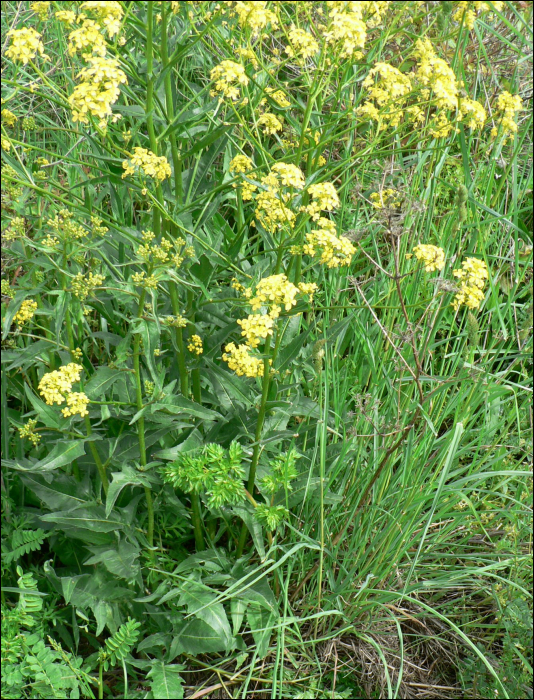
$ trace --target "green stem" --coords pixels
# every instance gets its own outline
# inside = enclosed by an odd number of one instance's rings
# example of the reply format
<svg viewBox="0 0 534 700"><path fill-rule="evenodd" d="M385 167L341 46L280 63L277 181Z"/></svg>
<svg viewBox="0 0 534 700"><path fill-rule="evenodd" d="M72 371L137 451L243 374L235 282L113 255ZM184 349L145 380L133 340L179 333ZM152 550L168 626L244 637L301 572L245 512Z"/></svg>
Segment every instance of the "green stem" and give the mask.
<svg viewBox="0 0 534 700"><path fill-rule="evenodd" d="M195 543L197 552L204 550L204 540L202 530L202 523L200 505L200 499L199 494L195 492L191 492L191 503L192 517L194 528Z"/></svg>
<svg viewBox="0 0 534 700"><path fill-rule="evenodd" d="M104 663L100 662L99 667L98 689L98 696L99 700L103 700L103 664Z"/></svg>
<svg viewBox="0 0 534 700"><path fill-rule="evenodd" d="M105 467L102 462L99 454L93 441L89 441L89 447L100 477L104 493L107 497L109 483ZM65 322L67 334L67 340L72 360L76 360L74 342L70 312L70 308L67 304L65 315ZM91 437L93 433L89 416L87 414L84 418L87 438ZM64 244L63 253L63 271L67 270L67 255L66 244ZM65 272L62 272L62 284L63 292L67 295L67 278Z"/></svg>
<svg viewBox="0 0 534 700"><path fill-rule="evenodd" d="M174 105L172 93L172 77L171 72L167 67L169 63L167 32L168 8L165 2L162 7L162 13L161 30L162 34L161 41L161 57L163 69L167 69L164 81L166 104L167 120L169 124L173 123L175 118ZM169 135L174 172L175 190L176 200L178 204L182 204L183 198L182 171L182 162L177 145L175 131Z"/></svg>
<svg viewBox="0 0 534 700"><path fill-rule="evenodd" d="M136 388L136 404L139 412L143 407L143 401L140 368L140 348L141 336L138 332L134 337L133 358ZM151 489L147 486L144 487L147 504L148 524L147 538L150 547L153 547L154 525L154 513ZM141 467L146 467L147 462L146 455L145 432L145 426L144 415L137 420L137 428L140 453L140 461ZM143 312L146 291L144 288L140 295L137 315L137 319L141 317Z"/></svg>
<svg viewBox="0 0 534 700"><path fill-rule="evenodd" d="M177 327L175 330L175 337L178 350L177 360L180 377L180 386L183 397L188 397L188 380L187 369L185 361L185 355L182 328ZM180 310L178 291L176 283L171 281L168 286L174 316L180 316Z"/></svg>
<svg viewBox="0 0 534 700"><path fill-rule="evenodd" d="M154 121L153 117L154 105L154 86L153 63L153 32L154 26L153 7L153 3L147 2L147 44L146 49L147 71L147 83L146 104L145 109L147 121L147 128L152 152L157 156L158 150L158 145L154 128ZM153 231L157 238L161 231L161 221L159 209L153 208ZM156 189L156 198L163 208L163 196L160 184Z"/></svg>

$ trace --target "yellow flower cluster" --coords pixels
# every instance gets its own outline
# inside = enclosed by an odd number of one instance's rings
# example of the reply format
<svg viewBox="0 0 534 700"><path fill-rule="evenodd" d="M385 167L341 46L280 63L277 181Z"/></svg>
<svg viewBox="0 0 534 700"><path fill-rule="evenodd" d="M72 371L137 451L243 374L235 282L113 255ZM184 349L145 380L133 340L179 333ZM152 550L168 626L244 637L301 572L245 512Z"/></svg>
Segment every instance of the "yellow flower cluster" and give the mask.
<svg viewBox="0 0 534 700"><path fill-rule="evenodd" d="M325 265L330 268L350 265L352 258L356 251L354 245L344 236L338 237L335 224L330 220L320 216L317 222L319 228L313 230L306 235L306 239L307 243L303 246L303 252L308 255L315 256L318 250L321 252L320 263Z"/></svg>
<svg viewBox="0 0 534 700"><path fill-rule="evenodd" d="M115 36L120 30L122 17L124 13L120 3L116 1L90 1L81 3L81 9L87 10L94 13L101 25L106 30L109 37Z"/></svg>
<svg viewBox="0 0 534 700"><path fill-rule="evenodd" d="M320 50L319 45L313 35L306 31L296 27L292 24L288 34L290 45L285 48L285 53L291 58L295 58L303 61L316 55Z"/></svg>
<svg viewBox="0 0 534 700"><path fill-rule="evenodd" d="M290 101L283 90L276 90L270 87L265 88L265 92L281 109L285 109L291 106L291 102ZM262 105L268 101L264 97L259 104Z"/></svg>
<svg viewBox="0 0 534 700"><path fill-rule="evenodd" d="M421 244L413 248L413 252L416 258L424 264L424 267L427 272L432 272L438 270L442 270L445 265L445 255L444 250L440 247L428 244Z"/></svg>
<svg viewBox="0 0 534 700"><path fill-rule="evenodd" d="M71 10L59 10L54 13L55 18L60 21L66 24L73 24L76 20L76 14Z"/></svg>
<svg viewBox="0 0 534 700"><path fill-rule="evenodd" d="M203 353L203 343L201 338L198 334L193 334L190 339L190 341L187 347L190 352L198 356Z"/></svg>
<svg viewBox="0 0 534 700"><path fill-rule="evenodd" d="M299 291L298 287L291 283L285 274L280 274L267 277L260 280L256 288L254 297L250 292L250 304L253 310L257 311L263 306L267 306L269 315L273 318L277 318L280 314L282 305L288 312L296 303L296 297ZM248 294L245 295L249 298Z"/></svg>
<svg viewBox="0 0 534 700"><path fill-rule="evenodd" d="M222 357L224 361L228 363L230 369L236 372L237 376L258 377L264 376L264 362L251 354L250 349L247 345L237 345L232 342L225 346L225 352Z"/></svg>
<svg viewBox="0 0 534 700"><path fill-rule="evenodd" d="M73 392L66 395L67 406L61 410L64 417L74 416L78 414L83 417L88 415L87 405L89 404L89 399L85 393L81 392Z"/></svg>
<svg viewBox="0 0 534 700"><path fill-rule="evenodd" d="M262 1L250 1L248 2L225 2L225 4L232 7L231 16L237 15L239 23L242 27L251 28L253 36L257 34L270 23L272 30L278 26L278 20L276 14L267 8L268 2Z"/></svg>
<svg viewBox="0 0 534 700"><path fill-rule="evenodd" d="M57 245L60 239L67 241L79 240L87 236L90 232L80 224L73 220L73 213L65 209L61 209L54 217L47 220L47 225L54 231L55 236L48 236L49 241Z"/></svg>
<svg viewBox="0 0 534 700"><path fill-rule="evenodd" d="M83 69L78 75L83 81L75 87L74 91L68 99L72 112L72 118L74 122L89 123L88 113L104 120L112 114L111 106L116 102L120 94L119 84L127 83L127 78L125 74L120 68L117 60L97 56L87 58L90 66Z"/></svg>
<svg viewBox="0 0 534 700"><path fill-rule="evenodd" d="M14 316L13 320L17 325L20 328L26 323L32 319L36 310L38 307L37 303L33 300L29 299L23 301L19 309Z"/></svg>
<svg viewBox="0 0 534 700"><path fill-rule="evenodd" d="M305 184L305 178L300 168L296 165L280 162L273 165L271 172L275 173L283 187L292 187L300 190L304 188Z"/></svg>
<svg viewBox="0 0 534 700"><path fill-rule="evenodd" d="M100 26L94 21L90 19L85 19L80 26L69 34L68 54L74 56L78 51L82 51L82 55L86 60L95 54L101 57L105 56L107 49L105 39L100 30Z"/></svg>
<svg viewBox="0 0 534 700"><path fill-rule="evenodd" d="M251 314L245 319L240 319L236 322L242 327L242 334L246 339L247 345L252 348L258 347L260 339L264 339L273 333L274 320L272 316L268 314Z"/></svg>
<svg viewBox="0 0 534 700"><path fill-rule="evenodd" d="M458 22L463 22L466 27L470 30L474 29L475 22L478 14L490 12L493 9L497 11L502 11L504 4L504 2L498 0L491 3L478 1L471 2L469 1L463 1L455 2L455 11L453 15L453 19Z"/></svg>
<svg viewBox="0 0 534 700"><path fill-rule="evenodd" d="M312 200L304 209L314 220L319 220L321 211L332 211L340 206L340 201L336 190L333 184L329 182L311 184L308 188L308 193Z"/></svg>
<svg viewBox="0 0 534 700"><path fill-rule="evenodd" d="M395 208L400 206L401 202L401 195L397 190L389 188L377 192L371 193L370 198L372 205L375 209L380 209L393 207Z"/></svg>
<svg viewBox="0 0 534 700"><path fill-rule="evenodd" d="M82 301L85 301L89 295L91 295L96 288L101 287L104 281L105 277L101 274L89 272L86 276L79 272L73 279L71 283L72 292L76 297Z"/></svg>
<svg viewBox="0 0 534 700"><path fill-rule="evenodd" d="M260 192L256 198L256 207L255 214L258 219L265 229L272 233L286 226L293 228L295 224L296 215L283 201L288 199L270 188L266 191Z"/></svg>
<svg viewBox="0 0 534 700"><path fill-rule="evenodd" d="M453 271L453 275L460 280L460 288L453 303L453 307L457 310L461 305L465 305L468 309L474 309L479 308L481 302L484 298L483 288L488 277L488 271L485 262L476 258L468 257L463 261L461 269L457 269Z"/></svg>
<svg viewBox="0 0 534 700"><path fill-rule="evenodd" d="M26 226L25 221L23 217L13 217L10 222L8 227L1 233L5 241L10 242L22 237L25 235Z"/></svg>
<svg viewBox="0 0 534 700"><path fill-rule="evenodd" d="M37 423L37 419L30 419L26 424L19 428L19 434L21 438L26 438L35 446L40 443L41 437L35 430Z"/></svg>
<svg viewBox="0 0 534 700"><path fill-rule="evenodd" d="M518 95L511 95L509 92L505 91L499 95L497 99L496 120L501 130L504 137L504 142L514 139L519 127L515 121L515 114L522 110L522 98ZM499 132L499 127L493 126L491 133L492 138L495 138Z"/></svg>
<svg viewBox="0 0 534 700"><path fill-rule="evenodd" d="M140 272L132 274L131 279L134 285L142 287L146 289L156 289L158 284L157 278L153 275L146 276L145 270Z"/></svg>
<svg viewBox="0 0 534 700"><path fill-rule="evenodd" d="M41 36L37 31L32 28L23 28L18 30L13 29L7 32L7 36L11 39L10 45L5 53L6 57L14 61L23 63L25 65L38 54L44 56L44 47L41 40Z"/></svg>
<svg viewBox="0 0 534 700"><path fill-rule="evenodd" d="M351 3L329 3L330 11L330 21L328 29L324 36L327 42L333 46L335 51L339 51L339 56L341 59L346 58L358 59L362 54L360 50L364 47L366 39L366 25L362 18L362 3L352 3L351 11L343 11L346 5L350 7Z"/></svg>
<svg viewBox="0 0 534 700"><path fill-rule="evenodd" d="M377 63L371 70L363 82L362 87L367 90L369 99L358 108L357 113L373 121L381 121L381 130L389 125L396 128L402 119L407 96L411 93L412 89L410 78L402 73L396 68L386 63Z"/></svg>
<svg viewBox="0 0 534 700"><path fill-rule="evenodd" d="M1 295L10 298L14 298L15 294L15 291L11 286L8 280L6 279L2 279L1 282Z"/></svg>
<svg viewBox="0 0 534 700"><path fill-rule="evenodd" d="M30 9L36 14L37 14L40 20L43 21L47 19L49 9L51 2L40 1L38 2L32 2L30 5Z"/></svg>
<svg viewBox="0 0 534 700"><path fill-rule="evenodd" d="M466 125L473 130L478 129L482 129L486 121L487 117L486 111L482 105L478 101L465 97L460 100L459 105L459 112L458 116L459 120L465 121Z"/></svg>
<svg viewBox="0 0 534 700"><path fill-rule="evenodd" d="M237 47L234 52L242 59L250 61L254 69L257 70L259 67L259 63L256 55L252 49L245 47Z"/></svg>
<svg viewBox="0 0 534 700"><path fill-rule="evenodd" d="M84 393L72 392L72 384L80 380L82 369L81 365L74 363L70 363L58 370L45 374L40 380L38 388L47 405L61 404L67 401L67 408L64 408L62 412L65 417L77 414L84 416L88 414L87 407L89 400Z"/></svg>
<svg viewBox="0 0 534 700"><path fill-rule="evenodd" d="M229 165L229 169L232 174L245 174L253 169L254 165L250 159L244 155L238 155L233 158ZM241 193L243 201L251 201L253 194L257 189L257 186L243 179L241 186ZM233 187L238 187L234 182Z"/></svg>
<svg viewBox="0 0 534 700"><path fill-rule="evenodd" d="M272 113L266 112L259 117L258 121L258 125L262 130L264 134L269 135L273 135L283 130L283 125L281 120L276 115Z"/></svg>
<svg viewBox="0 0 534 700"><path fill-rule="evenodd" d="M139 147L135 147L134 152L130 159L123 161L123 167L125 171L122 176L123 178L135 173L136 168L139 168L144 174L153 178L160 182L171 176L171 169L167 159L163 156L157 156L152 152L146 149Z"/></svg>
<svg viewBox="0 0 534 700"><path fill-rule="evenodd" d="M235 101L239 99L240 95L239 86L244 86L248 85L249 81L243 66L230 60L224 60L217 66L212 69L210 75L211 80L215 83L214 89L209 92L212 97L220 94L225 98Z"/></svg>
<svg viewBox="0 0 534 700"><path fill-rule="evenodd" d="M8 109L2 109L1 114L2 120L2 124L9 127L13 126L17 120L17 116Z"/></svg>
<svg viewBox="0 0 534 700"><path fill-rule="evenodd" d="M454 110L458 107L458 87L455 75L447 62L437 56L428 38L417 39L414 55L419 59L416 77L419 83L424 86L422 93L424 99L429 99L432 91L436 106L441 109Z"/></svg>
<svg viewBox="0 0 534 700"><path fill-rule="evenodd" d="M164 323L169 326L176 328L185 328L187 325L187 319L181 315L175 316L168 316L164 319Z"/></svg>

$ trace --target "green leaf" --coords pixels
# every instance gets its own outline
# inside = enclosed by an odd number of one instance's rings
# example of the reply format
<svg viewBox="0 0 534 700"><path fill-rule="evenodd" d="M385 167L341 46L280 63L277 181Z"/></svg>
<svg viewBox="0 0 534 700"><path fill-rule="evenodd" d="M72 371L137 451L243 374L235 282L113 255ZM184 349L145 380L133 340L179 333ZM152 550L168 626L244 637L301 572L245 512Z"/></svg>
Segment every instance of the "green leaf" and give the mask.
<svg viewBox="0 0 534 700"><path fill-rule="evenodd" d="M49 406L36 396L28 385L24 386L26 395L37 414L39 420L47 427L59 430L61 426L62 420L61 414L59 412L57 407L53 406Z"/></svg>
<svg viewBox="0 0 534 700"><path fill-rule="evenodd" d="M159 660L154 660L152 666L147 675L147 678L151 679L151 690L153 697L158 699L181 700L184 696L184 691L182 685L182 680L180 673L186 667L176 664L165 664Z"/></svg>
<svg viewBox="0 0 534 700"><path fill-rule="evenodd" d="M106 502L105 515L109 516L118 497L123 488L128 485L135 485L150 486L151 482L147 475L144 475L126 464L121 472L114 472L112 475L113 479L109 486Z"/></svg>
<svg viewBox="0 0 534 700"><path fill-rule="evenodd" d="M95 532L111 532L124 528L124 523L116 518L106 519L103 506L96 505L80 507L69 511L61 511L48 514L42 516L42 520L61 526L79 528Z"/></svg>
<svg viewBox="0 0 534 700"><path fill-rule="evenodd" d="M96 547L87 547L94 554L85 563L85 565L90 565L102 563L109 572L121 578L132 580L136 578L141 570L138 561L140 551L137 546L122 539L116 548L110 548L106 546Z"/></svg>
<svg viewBox="0 0 534 700"><path fill-rule="evenodd" d="M169 657L172 661L178 655L184 652L194 656L206 653L221 652L230 651L225 635L221 635L219 631L213 628L203 620L197 618L188 621L182 622L178 632L173 639L169 653Z"/></svg>
<svg viewBox="0 0 534 700"><path fill-rule="evenodd" d="M256 550L262 561L266 559L266 554L264 545L262 528L260 524L254 516L251 506L245 505L234 505L231 510L242 519L251 534Z"/></svg>
<svg viewBox="0 0 534 700"><path fill-rule="evenodd" d="M84 440L76 440L74 441L65 441L57 442L52 450L45 459L34 463L28 466L25 466L15 461L10 464L11 467L18 470L28 472L46 472L54 470L71 463L75 459L85 454Z"/></svg>
<svg viewBox="0 0 534 700"><path fill-rule="evenodd" d="M197 578L198 574L194 573L190 578L181 588L179 604L186 605L189 615L193 615L202 620L212 628L219 635L220 639L224 642L225 648L230 648L232 635L228 619L226 613L222 604L213 602L218 598L216 594L208 590Z"/></svg>
<svg viewBox="0 0 534 700"><path fill-rule="evenodd" d="M84 391L88 397L95 400L104 397L106 390L117 380L125 374L119 370L113 369L107 367L99 367L88 382L84 385Z"/></svg>
<svg viewBox="0 0 534 700"><path fill-rule="evenodd" d="M56 346L45 340L39 340L39 341L32 343L22 350L15 353L16 359L11 362L6 368L6 372L16 368L24 369L34 363L37 356L48 351Z"/></svg>
<svg viewBox="0 0 534 700"><path fill-rule="evenodd" d="M275 620L275 616L257 603L250 603L247 612L247 618L256 646L257 655L259 659L263 659L267 653L269 646Z"/></svg>

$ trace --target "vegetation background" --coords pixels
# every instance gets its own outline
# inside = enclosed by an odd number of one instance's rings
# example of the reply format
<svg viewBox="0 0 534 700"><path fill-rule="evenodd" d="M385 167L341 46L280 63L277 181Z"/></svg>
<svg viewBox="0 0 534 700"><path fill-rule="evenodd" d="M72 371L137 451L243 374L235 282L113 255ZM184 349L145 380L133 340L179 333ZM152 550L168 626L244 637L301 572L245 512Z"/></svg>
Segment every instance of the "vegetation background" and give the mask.
<svg viewBox="0 0 534 700"><path fill-rule="evenodd" d="M532 2L16 2L2 2L2 698L354 697L532 698L532 464Z"/></svg>

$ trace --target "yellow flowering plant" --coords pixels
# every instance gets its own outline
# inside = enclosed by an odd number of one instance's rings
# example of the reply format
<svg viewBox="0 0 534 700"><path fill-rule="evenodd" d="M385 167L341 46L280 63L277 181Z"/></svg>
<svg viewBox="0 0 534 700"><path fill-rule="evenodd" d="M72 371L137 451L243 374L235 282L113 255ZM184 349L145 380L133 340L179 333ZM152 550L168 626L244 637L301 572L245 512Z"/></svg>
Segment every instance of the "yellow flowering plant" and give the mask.
<svg viewBox="0 0 534 700"><path fill-rule="evenodd" d="M528 114L528 11L520 3L322 2L144 2L59 2L6 4L2 99L2 450L6 652L3 697L81 697L183 697L183 666L200 687L247 697L256 686L271 696L383 694L385 685L354 665L353 627L358 627L357 656L377 661L375 638L404 630L406 609L462 654L438 671L467 690L471 673L492 681L491 696L523 696L496 659L505 632L492 628L487 664L480 668L480 623L492 606L504 615L507 608L493 598L496 568L514 591L526 590L525 581L513 579L525 559L524 538L510 557L502 523L520 522L529 485L524 477L530 416L528 398L532 266ZM436 680L434 665L406 680L428 657L421 628L402 654L384 654L399 697ZM335 639L337 653L316 656L318 672L300 645ZM28 565L38 581L34 589L17 569ZM462 591L462 636L454 591ZM31 655L51 671L41 675ZM506 661L518 671L521 657ZM339 669L350 669L350 685Z"/></svg>

